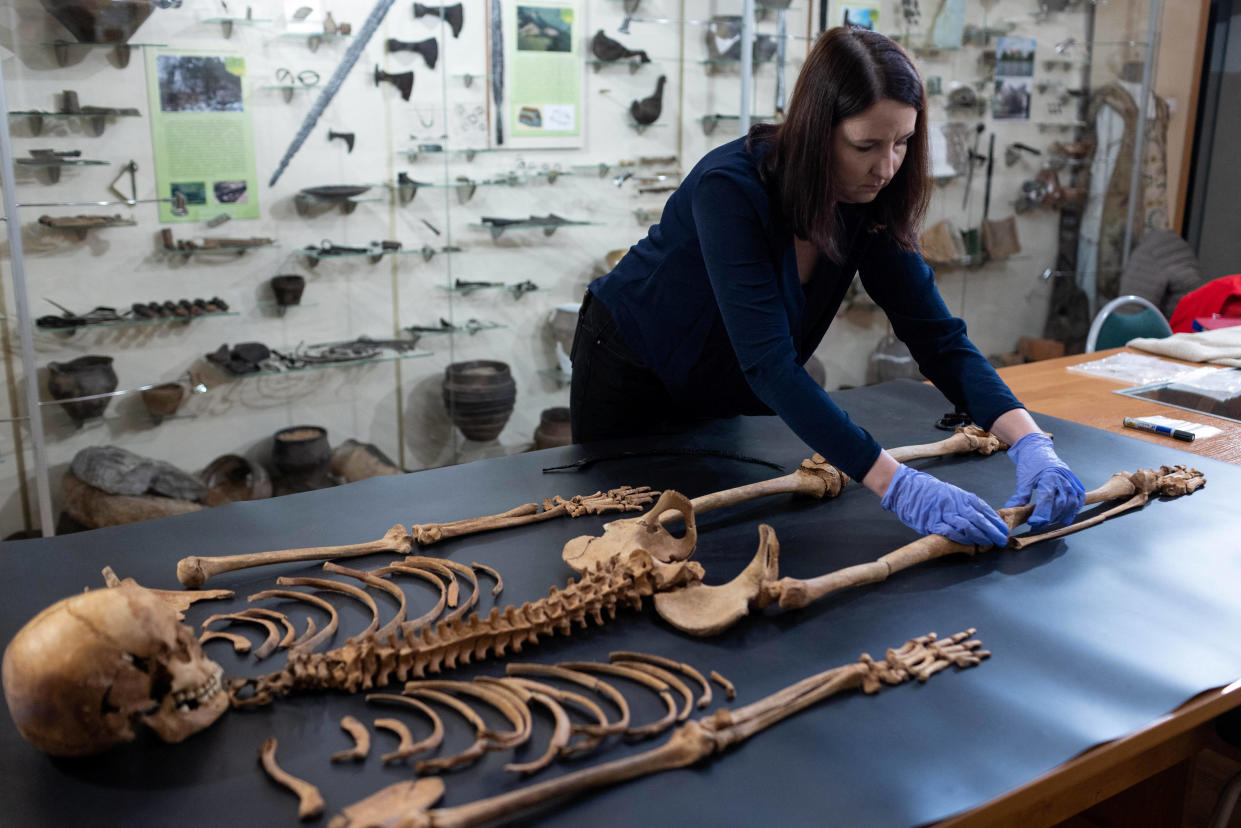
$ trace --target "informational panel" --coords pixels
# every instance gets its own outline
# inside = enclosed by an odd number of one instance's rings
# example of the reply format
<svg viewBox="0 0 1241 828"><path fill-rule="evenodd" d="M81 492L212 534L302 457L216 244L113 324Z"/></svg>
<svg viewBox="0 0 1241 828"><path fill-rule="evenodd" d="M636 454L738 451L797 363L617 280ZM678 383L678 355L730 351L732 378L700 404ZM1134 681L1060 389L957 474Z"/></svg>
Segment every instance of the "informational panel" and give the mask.
<svg viewBox="0 0 1241 828"><path fill-rule="evenodd" d="M490 32L493 56L497 45L502 45L502 59L492 61L493 84L499 82L496 102L501 128L492 130L493 145L514 148L578 148L584 145L583 116L583 12L581 0L523 0L502 4L498 27L493 19Z"/></svg>
<svg viewBox="0 0 1241 828"><path fill-rule="evenodd" d="M231 218L260 218L254 139L246 78L246 59L237 53L211 50L148 49L147 54L148 91L157 184L161 198L183 197L186 208L183 212L169 202L160 203L160 221L205 221L224 214Z"/></svg>

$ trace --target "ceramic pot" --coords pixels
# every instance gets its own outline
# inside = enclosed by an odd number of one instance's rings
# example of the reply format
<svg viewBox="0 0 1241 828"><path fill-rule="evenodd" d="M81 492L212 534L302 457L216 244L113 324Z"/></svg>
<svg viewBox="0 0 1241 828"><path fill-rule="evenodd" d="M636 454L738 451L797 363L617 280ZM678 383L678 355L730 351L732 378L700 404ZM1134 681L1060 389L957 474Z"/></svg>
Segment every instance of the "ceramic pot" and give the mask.
<svg viewBox="0 0 1241 828"><path fill-rule="evenodd" d="M300 425L279 430L275 433L272 455L273 467L282 474L294 474L314 471L328 466L331 458L331 451L327 438L327 430L321 427L310 425Z"/></svg>
<svg viewBox="0 0 1241 828"><path fill-rule="evenodd" d="M185 396L185 387L179 383L174 382L157 385L142 391L142 400L151 416L155 418L170 416L175 413Z"/></svg>
<svg viewBox="0 0 1241 828"><path fill-rule="evenodd" d="M545 408L541 413L540 424L534 432L534 444L536 449L541 449L565 446L571 444L570 410L567 406Z"/></svg>
<svg viewBox="0 0 1241 828"><path fill-rule="evenodd" d="M445 376L442 386L442 397L449 416L467 439L479 441L489 441L497 438L511 415L516 398L516 385L508 365L502 362L487 360L474 360L450 364L445 370Z"/></svg>
<svg viewBox="0 0 1241 828"><path fill-rule="evenodd" d="M86 43L125 43L145 21L157 6L149 0L40 0L44 9L69 30L78 41Z"/></svg>
<svg viewBox="0 0 1241 828"><path fill-rule="evenodd" d="M201 481L208 487L206 502L208 506L215 506L230 502L263 499L271 497L273 492L272 481L261 464L255 463L242 456L234 454L226 454L215 459L200 474Z"/></svg>
<svg viewBox="0 0 1241 828"><path fill-rule="evenodd" d="M329 471L332 451L328 442L326 428L310 425L299 425L276 431L272 451L272 464L278 475L274 483L274 492L277 496L329 487L334 485Z"/></svg>
<svg viewBox="0 0 1241 828"><path fill-rule="evenodd" d="M290 275L278 275L271 278L270 282L278 305L283 307L299 304L305 287L305 278L300 275L294 274Z"/></svg>
<svg viewBox="0 0 1241 828"><path fill-rule="evenodd" d="M113 358L106 356L86 355L64 363L51 362L47 367L49 376L48 383L51 395L56 399L68 399L112 392L117 389L118 379L112 367ZM76 423L80 424L85 420L101 416L111 400L111 396L95 399L61 403L65 410Z"/></svg>

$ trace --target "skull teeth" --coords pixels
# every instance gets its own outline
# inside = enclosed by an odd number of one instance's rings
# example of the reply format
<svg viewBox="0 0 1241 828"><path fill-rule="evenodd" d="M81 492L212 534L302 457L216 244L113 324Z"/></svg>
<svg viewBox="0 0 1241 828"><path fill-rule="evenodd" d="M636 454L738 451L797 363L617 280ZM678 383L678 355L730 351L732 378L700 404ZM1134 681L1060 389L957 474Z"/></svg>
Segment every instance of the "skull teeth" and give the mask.
<svg viewBox="0 0 1241 828"><path fill-rule="evenodd" d="M222 691L221 682L222 669L217 666L215 673L200 685L175 692L172 697L178 711L182 713L187 713L191 712L190 702L197 704L207 701Z"/></svg>

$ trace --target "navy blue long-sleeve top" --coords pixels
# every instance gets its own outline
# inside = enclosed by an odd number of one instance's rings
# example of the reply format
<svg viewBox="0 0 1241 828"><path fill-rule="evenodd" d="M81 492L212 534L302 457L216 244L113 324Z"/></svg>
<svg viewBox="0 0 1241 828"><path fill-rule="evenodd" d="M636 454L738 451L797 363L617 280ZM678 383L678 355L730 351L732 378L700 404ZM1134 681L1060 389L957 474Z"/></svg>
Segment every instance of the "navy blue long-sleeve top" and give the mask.
<svg viewBox="0 0 1241 828"><path fill-rule="evenodd" d="M800 284L792 230L776 214L755 165L765 145L749 148L741 137L706 154L664 205L661 218L609 273L591 282L590 290L614 318L621 337L639 359L660 378L683 417L724 417L739 414L778 414L804 442L854 479L862 479L882 450L872 436L848 417L802 368L821 341L857 271L868 294L888 316L895 334L908 346L920 369L955 405L963 406L977 424L987 428L1004 412L1022 406L967 337L964 322L950 314L935 286L933 273L918 253L901 249L885 232L869 228L864 205L838 205L844 261L838 264L820 254L809 283Z"/></svg>

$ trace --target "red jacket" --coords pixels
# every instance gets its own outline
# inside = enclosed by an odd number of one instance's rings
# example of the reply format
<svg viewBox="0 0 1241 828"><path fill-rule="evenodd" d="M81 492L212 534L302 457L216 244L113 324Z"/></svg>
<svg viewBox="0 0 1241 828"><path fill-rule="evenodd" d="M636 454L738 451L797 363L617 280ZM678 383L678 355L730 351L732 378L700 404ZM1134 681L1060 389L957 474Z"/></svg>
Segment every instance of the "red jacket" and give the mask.
<svg viewBox="0 0 1241 828"><path fill-rule="evenodd" d="M1241 317L1241 273L1215 279L1184 296L1178 303L1171 317L1170 323L1173 333L1186 333L1193 332L1193 322L1196 317L1208 317L1215 313L1224 316Z"/></svg>

